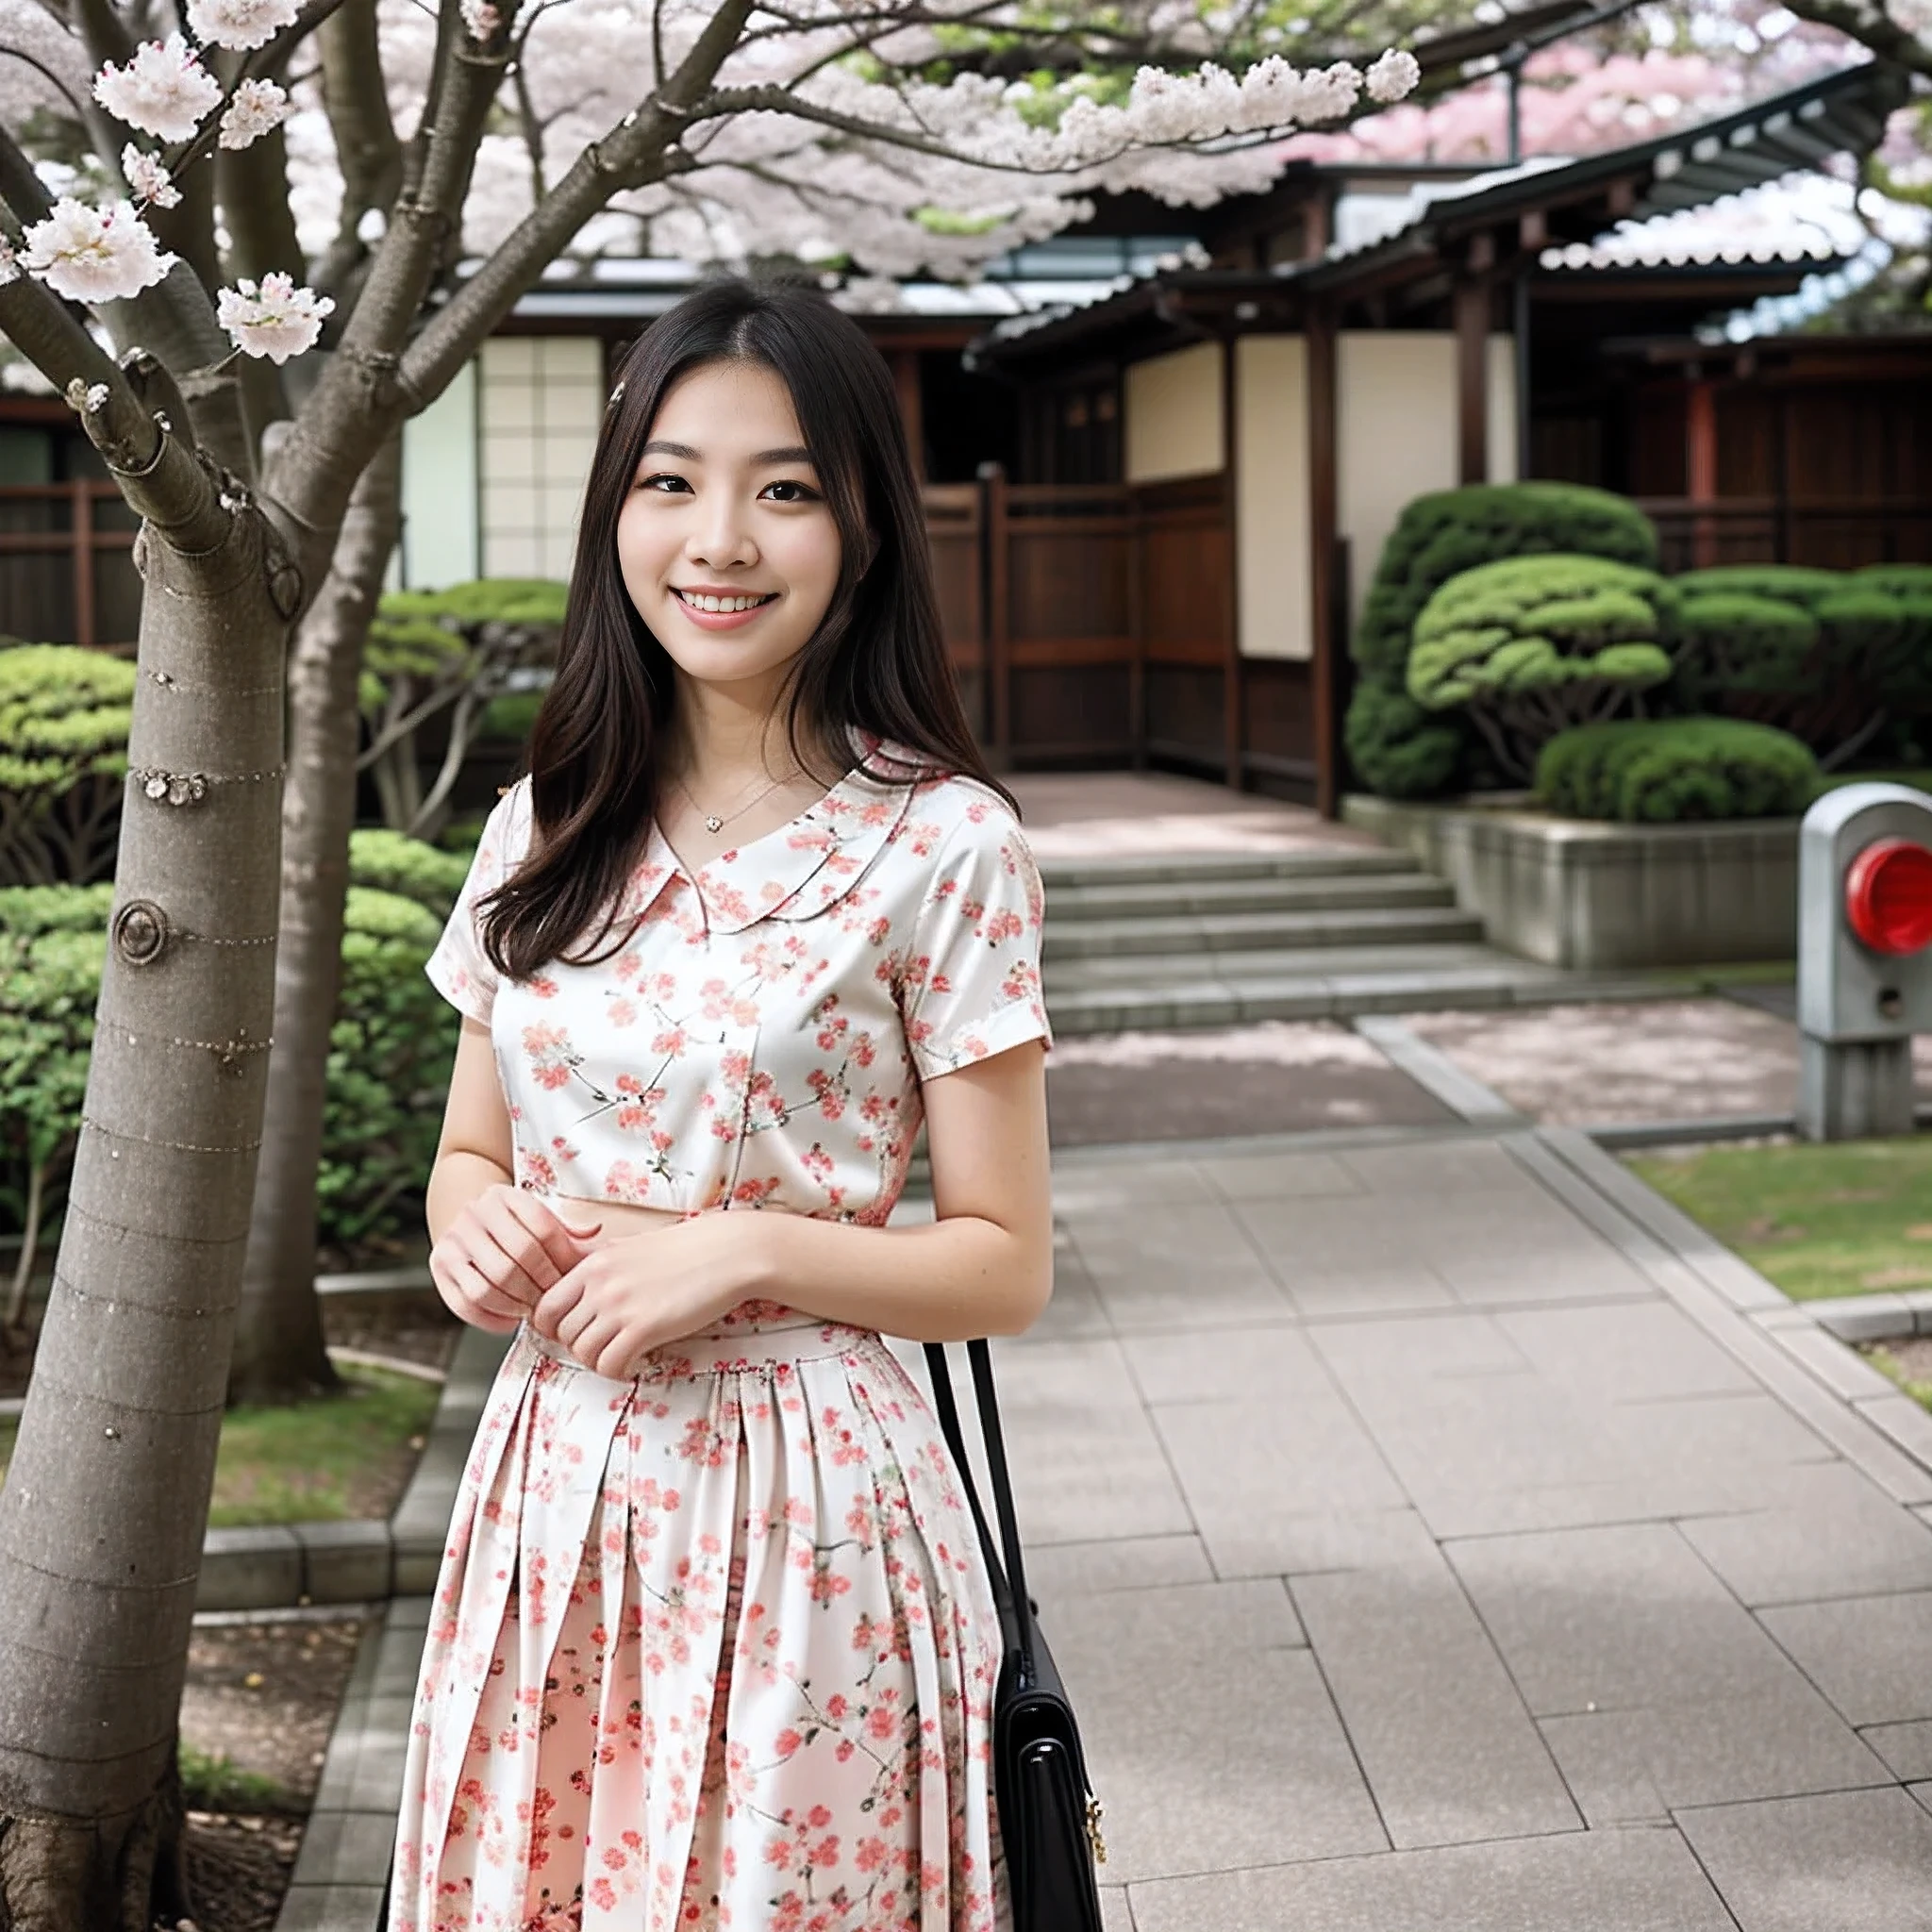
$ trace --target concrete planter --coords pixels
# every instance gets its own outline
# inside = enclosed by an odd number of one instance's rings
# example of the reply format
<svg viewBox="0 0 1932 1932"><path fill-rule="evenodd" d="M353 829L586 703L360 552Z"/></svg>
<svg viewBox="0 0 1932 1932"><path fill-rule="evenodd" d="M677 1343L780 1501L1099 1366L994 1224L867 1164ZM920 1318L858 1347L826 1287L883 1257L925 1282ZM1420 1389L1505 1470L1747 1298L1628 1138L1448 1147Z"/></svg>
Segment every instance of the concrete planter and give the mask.
<svg viewBox="0 0 1932 1932"><path fill-rule="evenodd" d="M1344 801L1343 819L1413 856L1453 886L1463 908L1482 918L1491 943L1549 965L1586 970L1734 962L1793 958L1795 953L1798 822L1795 818L1677 825L1640 826L1561 819L1511 798L1472 799L1445 805L1408 804L1353 794Z"/></svg>

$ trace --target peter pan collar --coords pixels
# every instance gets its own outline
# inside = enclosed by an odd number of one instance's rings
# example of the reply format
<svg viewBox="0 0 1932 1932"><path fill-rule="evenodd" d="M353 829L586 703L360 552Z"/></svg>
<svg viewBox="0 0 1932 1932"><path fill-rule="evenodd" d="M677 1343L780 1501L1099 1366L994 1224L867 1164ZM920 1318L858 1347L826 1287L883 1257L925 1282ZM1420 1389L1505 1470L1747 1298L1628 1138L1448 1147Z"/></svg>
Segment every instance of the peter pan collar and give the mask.
<svg viewBox="0 0 1932 1932"><path fill-rule="evenodd" d="M914 778L931 768L912 751L868 735L861 739L861 760L815 805L783 826L719 855L689 875L654 820L642 863L631 882L630 911L649 906L673 876L691 877L712 932L735 933L767 917L800 921L818 915L849 892L887 848L910 808Z"/></svg>

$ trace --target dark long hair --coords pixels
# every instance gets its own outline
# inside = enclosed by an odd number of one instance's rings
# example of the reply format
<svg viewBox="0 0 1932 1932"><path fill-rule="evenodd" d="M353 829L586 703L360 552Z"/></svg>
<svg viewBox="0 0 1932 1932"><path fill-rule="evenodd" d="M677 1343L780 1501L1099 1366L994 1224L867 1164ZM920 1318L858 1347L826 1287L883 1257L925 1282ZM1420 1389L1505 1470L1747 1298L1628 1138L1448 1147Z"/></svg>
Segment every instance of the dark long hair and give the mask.
<svg viewBox="0 0 1932 1932"><path fill-rule="evenodd" d="M888 368L858 325L816 291L797 283L728 279L702 288L655 322L625 356L591 466L554 680L537 714L528 750L533 822L528 855L508 881L483 897L482 947L501 974L525 979L579 938L601 910L608 919L648 839L675 688L673 661L635 608L621 576L616 527L662 399L673 383L698 366L730 360L762 363L784 380L841 540L840 576L824 619L790 666L787 726L793 756L831 743L853 727L916 751L923 764L997 786L973 740L943 643L923 508Z"/></svg>

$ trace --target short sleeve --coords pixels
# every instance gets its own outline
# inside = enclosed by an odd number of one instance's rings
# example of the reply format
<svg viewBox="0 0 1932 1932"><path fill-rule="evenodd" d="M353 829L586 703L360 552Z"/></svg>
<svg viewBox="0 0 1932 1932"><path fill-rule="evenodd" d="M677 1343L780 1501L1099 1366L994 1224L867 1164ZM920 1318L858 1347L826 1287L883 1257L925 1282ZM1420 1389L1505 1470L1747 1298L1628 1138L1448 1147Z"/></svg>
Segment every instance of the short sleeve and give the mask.
<svg viewBox="0 0 1932 1932"><path fill-rule="evenodd" d="M482 949L477 901L501 883L523 848L519 835L528 788L526 779L507 791L488 814L468 873L441 935L425 963L425 973L441 995L467 1016L488 1024L500 975Z"/></svg>
<svg viewBox="0 0 1932 1932"><path fill-rule="evenodd" d="M903 1013L908 1046L921 1079L942 1075L1036 1038L1051 1045L1040 968L1044 894L1037 865L1015 819L1002 808L965 818L941 848L915 922L904 966Z"/></svg>

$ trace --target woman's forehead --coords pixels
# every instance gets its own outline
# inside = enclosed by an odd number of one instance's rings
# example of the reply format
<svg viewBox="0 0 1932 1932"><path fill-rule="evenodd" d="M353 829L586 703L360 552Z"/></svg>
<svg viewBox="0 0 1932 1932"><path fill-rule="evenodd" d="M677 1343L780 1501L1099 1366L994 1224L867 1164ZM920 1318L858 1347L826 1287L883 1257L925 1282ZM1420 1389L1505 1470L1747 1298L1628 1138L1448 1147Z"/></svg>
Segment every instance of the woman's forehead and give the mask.
<svg viewBox="0 0 1932 1932"><path fill-rule="evenodd" d="M809 460L793 401L782 377L761 363L736 361L703 365L681 375L667 391L653 420L648 446L665 454L688 452L693 459L714 457Z"/></svg>

